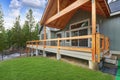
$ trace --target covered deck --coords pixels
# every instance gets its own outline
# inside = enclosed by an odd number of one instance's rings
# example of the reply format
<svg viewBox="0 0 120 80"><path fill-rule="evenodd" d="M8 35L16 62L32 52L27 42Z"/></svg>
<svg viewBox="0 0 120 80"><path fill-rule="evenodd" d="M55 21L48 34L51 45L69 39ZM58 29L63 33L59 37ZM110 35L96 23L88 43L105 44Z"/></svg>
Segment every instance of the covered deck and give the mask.
<svg viewBox="0 0 120 80"><path fill-rule="evenodd" d="M63 55L85 59L93 62L94 63L99 63L101 59L103 54L109 51L109 39L108 37L96 32L96 16L97 14L102 16L105 17L109 17L110 13L106 0L48 0L48 3L42 18L40 23L43 27L44 25L44 40L38 40L28 41L26 45L27 45L28 51L28 53L30 53L30 49L40 50L44 51L43 52L44 57L46 55L45 51L52 52L57 54L57 59L60 59L60 56ZM91 14L92 34L90 35L79 36L63 38L51 39L46 39L46 26L49 27L60 29L64 29L67 24L72 17L75 13L77 10L81 10L81 9L86 11L91 12L92 16ZM70 40L79 40L81 39L91 39L92 41L92 46L90 47L79 47L71 46L61 45L60 43L61 41ZM48 43L54 43L54 45L50 44Z"/></svg>

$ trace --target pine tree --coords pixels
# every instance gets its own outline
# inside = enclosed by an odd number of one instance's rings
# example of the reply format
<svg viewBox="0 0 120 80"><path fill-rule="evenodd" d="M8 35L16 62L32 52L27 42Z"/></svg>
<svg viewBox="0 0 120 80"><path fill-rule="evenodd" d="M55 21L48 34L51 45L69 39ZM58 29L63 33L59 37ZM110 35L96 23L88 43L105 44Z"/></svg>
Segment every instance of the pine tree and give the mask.
<svg viewBox="0 0 120 80"><path fill-rule="evenodd" d="M14 27L12 29L12 37L11 35L12 39L12 43L13 42L12 44L15 46L13 47L20 48L22 46L21 42L22 44L21 40L22 42L21 38L22 39L21 35L22 37L21 32L22 34L21 29L20 21L20 17L19 15L16 19L15 24L14 22Z"/></svg>
<svg viewBox="0 0 120 80"><path fill-rule="evenodd" d="M5 37L4 34L5 36L5 31L3 26L4 24L3 13L1 5L0 6L0 53L2 53L2 61L3 59L3 51L5 48Z"/></svg>
<svg viewBox="0 0 120 80"><path fill-rule="evenodd" d="M28 14L27 12L26 18L28 22L29 27L30 39L31 41L32 39L32 29L34 29L35 24L35 20L33 16L33 12L32 9L29 9Z"/></svg>
<svg viewBox="0 0 120 80"><path fill-rule="evenodd" d="M0 32L3 33L1 32L4 28L3 26L4 24L3 13L1 5L0 6Z"/></svg>

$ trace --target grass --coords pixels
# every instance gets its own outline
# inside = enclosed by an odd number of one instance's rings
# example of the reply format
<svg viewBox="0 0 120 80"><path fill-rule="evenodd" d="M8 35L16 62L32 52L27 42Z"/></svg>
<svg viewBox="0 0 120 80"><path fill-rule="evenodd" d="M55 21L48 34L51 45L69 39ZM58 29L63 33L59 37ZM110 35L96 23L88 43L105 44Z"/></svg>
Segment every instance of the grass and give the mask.
<svg viewBox="0 0 120 80"><path fill-rule="evenodd" d="M95 71L84 68L73 65L70 64L62 61L59 61L51 59L40 57L32 57L30 58L21 58L9 60L1 62L0 63L0 80L114 80L113 76L106 74L103 73L98 71Z"/></svg>

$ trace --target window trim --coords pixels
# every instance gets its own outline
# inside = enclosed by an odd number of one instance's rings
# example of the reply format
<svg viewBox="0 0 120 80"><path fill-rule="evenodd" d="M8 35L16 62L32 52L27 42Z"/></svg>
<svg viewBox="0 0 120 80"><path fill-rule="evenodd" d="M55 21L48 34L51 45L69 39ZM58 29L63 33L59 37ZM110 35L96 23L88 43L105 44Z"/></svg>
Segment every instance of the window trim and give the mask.
<svg viewBox="0 0 120 80"><path fill-rule="evenodd" d="M56 33L56 37L57 39L57 34L61 34L61 39L63 37L62 34L62 32L58 32Z"/></svg>
<svg viewBox="0 0 120 80"><path fill-rule="evenodd" d="M69 37L71 37L70 32L71 31L65 31L65 36L67 39L67 33L69 33ZM65 39L65 43L70 43L71 41L69 39L69 42L66 40Z"/></svg>
<svg viewBox="0 0 120 80"><path fill-rule="evenodd" d="M90 25L90 19L88 18L89 19L85 19L81 21L75 22L71 24L70 25L70 30L74 30L76 29L71 29L71 26L74 25L87 21L88 21L88 26L87 25L86 28L89 27ZM85 27L79 27L81 28L76 28L78 31L78 29L82 29L83 28L84 30Z"/></svg>

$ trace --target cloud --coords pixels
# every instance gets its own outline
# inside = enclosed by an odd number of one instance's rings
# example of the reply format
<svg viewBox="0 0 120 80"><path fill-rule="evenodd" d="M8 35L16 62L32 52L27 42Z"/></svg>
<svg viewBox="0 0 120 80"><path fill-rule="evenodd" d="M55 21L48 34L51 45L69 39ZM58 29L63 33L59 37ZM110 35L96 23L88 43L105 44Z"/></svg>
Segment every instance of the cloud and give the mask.
<svg viewBox="0 0 120 80"><path fill-rule="evenodd" d="M11 0L9 7L13 9L19 9L21 7L21 3L17 0Z"/></svg>
<svg viewBox="0 0 120 80"><path fill-rule="evenodd" d="M13 26L14 20L15 22L14 18L10 17L4 17L5 22L4 23L5 29L11 29Z"/></svg>
<svg viewBox="0 0 120 80"><path fill-rule="evenodd" d="M5 17L4 18L4 22L5 20L4 25L6 29L11 29L13 26L14 21L15 23L15 18L19 16L20 14L21 18L20 23L22 27L26 18L26 14L28 11L30 7L33 11L33 15L36 22L40 21L40 18L42 17L42 13L41 9L42 11L45 7L47 2L47 0L11 0L10 5L9 3L8 15L7 13ZM21 15L21 10L26 10L23 15L23 12Z"/></svg>
<svg viewBox="0 0 120 80"><path fill-rule="evenodd" d="M20 15L20 11L21 7L22 6L20 1L16 0L11 0L9 7L11 8L11 11L9 11L9 16L16 17Z"/></svg>
<svg viewBox="0 0 120 80"><path fill-rule="evenodd" d="M40 21L40 20L42 16L42 12L41 14L39 10L33 10L33 15L36 21Z"/></svg>
<svg viewBox="0 0 120 80"><path fill-rule="evenodd" d="M21 0L22 4L23 5L36 8L44 8L47 2L46 0Z"/></svg>
<svg viewBox="0 0 120 80"><path fill-rule="evenodd" d="M15 18L16 16L17 18L20 14L20 9L12 9L8 15Z"/></svg>

